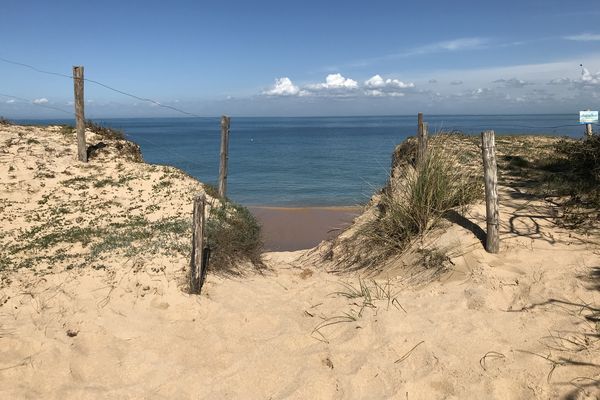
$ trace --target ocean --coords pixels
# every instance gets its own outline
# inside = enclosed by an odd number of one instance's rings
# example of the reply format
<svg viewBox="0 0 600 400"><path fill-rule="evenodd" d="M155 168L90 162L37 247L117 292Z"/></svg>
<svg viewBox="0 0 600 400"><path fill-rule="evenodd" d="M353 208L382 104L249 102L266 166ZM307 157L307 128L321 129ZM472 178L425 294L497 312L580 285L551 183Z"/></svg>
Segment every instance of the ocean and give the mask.
<svg viewBox="0 0 600 400"><path fill-rule="evenodd" d="M416 131L417 117L411 116L333 117L231 117L229 152L228 197L235 201L248 206L343 206L364 204L386 181L394 147ZM121 118L117 119L94 119L98 123L123 130L128 138L138 143L147 162L176 166L205 183L216 184L219 170L220 118ZM439 130L455 130L470 134L479 134L482 130L493 129L499 134L544 134L579 137L583 136L584 128L578 124L578 114L560 115L504 115L484 116L454 115L424 116L431 132ZM17 123L54 124L66 123L73 124L73 120L16 120Z"/></svg>

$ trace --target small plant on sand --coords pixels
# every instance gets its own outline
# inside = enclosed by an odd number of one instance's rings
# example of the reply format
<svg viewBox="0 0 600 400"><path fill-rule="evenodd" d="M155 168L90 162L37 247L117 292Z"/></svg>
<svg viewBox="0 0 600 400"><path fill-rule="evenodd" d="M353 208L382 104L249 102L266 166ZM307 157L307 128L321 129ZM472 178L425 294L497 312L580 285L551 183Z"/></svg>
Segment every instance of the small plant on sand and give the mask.
<svg viewBox="0 0 600 400"><path fill-rule="evenodd" d="M463 207L482 197L482 185L479 179L467 169L463 169L453 157L444 152L443 143L431 147L427 156L418 166L408 164L404 167L401 176L396 179L398 183L395 189L386 190L382 195L379 205L379 216L363 226L361 232L369 244L372 256L364 260L369 265L406 250L412 242L436 226L443 216L451 210Z"/></svg>
<svg viewBox="0 0 600 400"><path fill-rule="evenodd" d="M257 268L263 268L261 254L263 245L260 233L260 224L247 208L223 199L221 204L216 204L211 207L210 213L207 223L207 238L211 253L209 267L213 272L229 274L240 274L239 267L244 263L248 263Z"/></svg>
<svg viewBox="0 0 600 400"><path fill-rule="evenodd" d="M75 130L76 129L72 126L70 125L60 125L60 129L59 131L63 136L68 137L72 136L74 134Z"/></svg>
<svg viewBox="0 0 600 400"><path fill-rule="evenodd" d="M331 317L325 318L315 327L311 333L312 337L323 342L330 343L322 329L344 323L349 323L359 321L367 309L372 309L376 315L377 309L385 304L386 311L393 307L397 310L407 313L396 297L398 293L394 291L390 279L385 282L379 282L373 279L367 280L359 278L357 287L350 283L340 282L342 289L331 294L346 298L351 302L351 306L350 310L339 315Z"/></svg>

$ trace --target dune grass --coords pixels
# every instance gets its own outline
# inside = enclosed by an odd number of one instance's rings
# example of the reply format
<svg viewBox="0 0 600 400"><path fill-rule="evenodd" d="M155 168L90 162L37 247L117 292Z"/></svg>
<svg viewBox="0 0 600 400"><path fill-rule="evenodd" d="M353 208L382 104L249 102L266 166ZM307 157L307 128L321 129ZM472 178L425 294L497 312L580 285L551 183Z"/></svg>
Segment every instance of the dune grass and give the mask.
<svg viewBox="0 0 600 400"><path fill-rule="evenodd" d="M395 178L398 184L395 188L384 191L379 202L379 216L360 228L360 233L366 240L372 256L365 258L366 267L386 259L407 249L412 242L437 226L443 216L451 210L463 207L483 197L482 180L470 169L462 168L456 157L444 151L443 137L436 137L437 145L430 148L426 158L417 165L409 163L402 167L401 175Z"/></svg>
<svg viewBox="0 0 600 400"><path fill-rule="evenodd" d="M246 264L259 269L264 267L261 257L263 247L260 224L247 208L223 198L219 204L214 204L211 208L207 223L207 239L211 252L209 268L212 272L226 274L238 274L242 273L241 265Z"/></svg>

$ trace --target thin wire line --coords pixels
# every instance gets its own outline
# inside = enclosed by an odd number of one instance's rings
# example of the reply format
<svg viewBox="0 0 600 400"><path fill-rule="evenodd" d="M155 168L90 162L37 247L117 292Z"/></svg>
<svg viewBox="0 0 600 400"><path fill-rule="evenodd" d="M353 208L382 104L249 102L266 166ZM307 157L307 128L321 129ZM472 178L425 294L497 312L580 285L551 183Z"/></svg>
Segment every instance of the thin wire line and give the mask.
<svg viewBox="0 0 600 400"><path fill-rule="evenodd" d="M6 97L23 101L30 103L36 106L42 107L59 111L74 116L74 112L67 111L63 109L56 107L44 104L37 103L32 100L16 96L0 93L0 96Z"/></svg>
<svg viewBox="0 0 600 400"><path fill-rule="evenodd" d="M187 115L195 117L202 118L202 116L182 110L172 106L166 105L152 99L140 97L136 95L122 91L95 80L84 78L84 82L85 81L96 84L110 90L135 99L142 101L148 102L164 108L170 109L181 113Z"/></svg>
<svg viewBox="0 0 600 400"><path fill-rule="evenodd" d="M120 90L98 81L92 79L84 78L85 81L98 85L107 89L126 96L142 101L151 103L160 107L168 109L190 116L202 118L202 116L168 105L163 104L155 100L138 96L137 95ZM58 76L70 79L74 78L73 76L55 72L43 70L32 65L15 61L0 57L0 61L11 64L28 68L40 73Z"/></svg>
<svg viewBox="0 0 600 400"><path fill-rule="evenodd" d="M14 61L0 57L0 61L2 61L11 64L25 67L33 70L37 72L45 74L58 76L67 78L71 79L73 77L72 76L60 73L42 70L38 68L31 65L15 61Z"/></svg>

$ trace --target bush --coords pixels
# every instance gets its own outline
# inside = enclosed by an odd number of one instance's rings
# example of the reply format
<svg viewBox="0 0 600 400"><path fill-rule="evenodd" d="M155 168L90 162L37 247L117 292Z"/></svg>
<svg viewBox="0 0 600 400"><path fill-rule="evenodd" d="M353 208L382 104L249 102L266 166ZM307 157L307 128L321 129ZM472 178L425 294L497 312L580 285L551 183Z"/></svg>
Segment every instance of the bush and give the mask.
<svg viewBox="0 0 600 400"><path fill-rule="evenodd" d="M561 140L555 145L555 150L558 155L564 157L567 165L571 168L572 173L579 182L590 189L595 188L600 184L600 136L596 135L580 141L573 141Z"/></svg>
<svg viewBox="0 0 600 400"><path fill-rule="evenodd" d="M90 120L86 120L85 125L86 129L90 130L104 139L115 140L126 140L125 135L123 131L103 126L94 122Z"/></svg>
<svg viewBox="0 0 600 400"><path fill-rule="evenodd" d="M259 223L246 207L222 199L222 203L211 208L209 217L207 221L207 240L211 251L209 269L217 273L234 274L241 273L238 267L247 262L259 269L264 267L261 256L263 246L260 227Z"/></svg>
<svg viewBox="0 0 600 400"><path fill-rule="evenodd" d="M591 228L600 221L600 136L595 135L579 141L567 140L561 140L555 146L555 152L558 157L543 166L546 171L555 172L546 179L548 194L554 196L562 196L566 198L562 205L563 217L558 223L571 228Z"/></svg>
<svg viewBox="0 0 600 400"><path fill-rule="evenodd" d="M6 126L13 125L13 124L10 120L3 118L5 117L0 116L0 126Z"/></svg>
<svg viewBox="0 0 600 400"><path fill-rule="evenodd" d="M442 146L431 147L425 160L416 167L408 163L402 167L402 176L398 177L398 186L393 190L384 191L380 200L378 217L364 225L361 233L366 237L376 257L370 259L370 263L378 261L405 250L414 239L424 234L436 225L445 214L453 209L465 206L481 198L483 193L481 180L470 170L461 167L458 161L444 152Z"/></svg>

